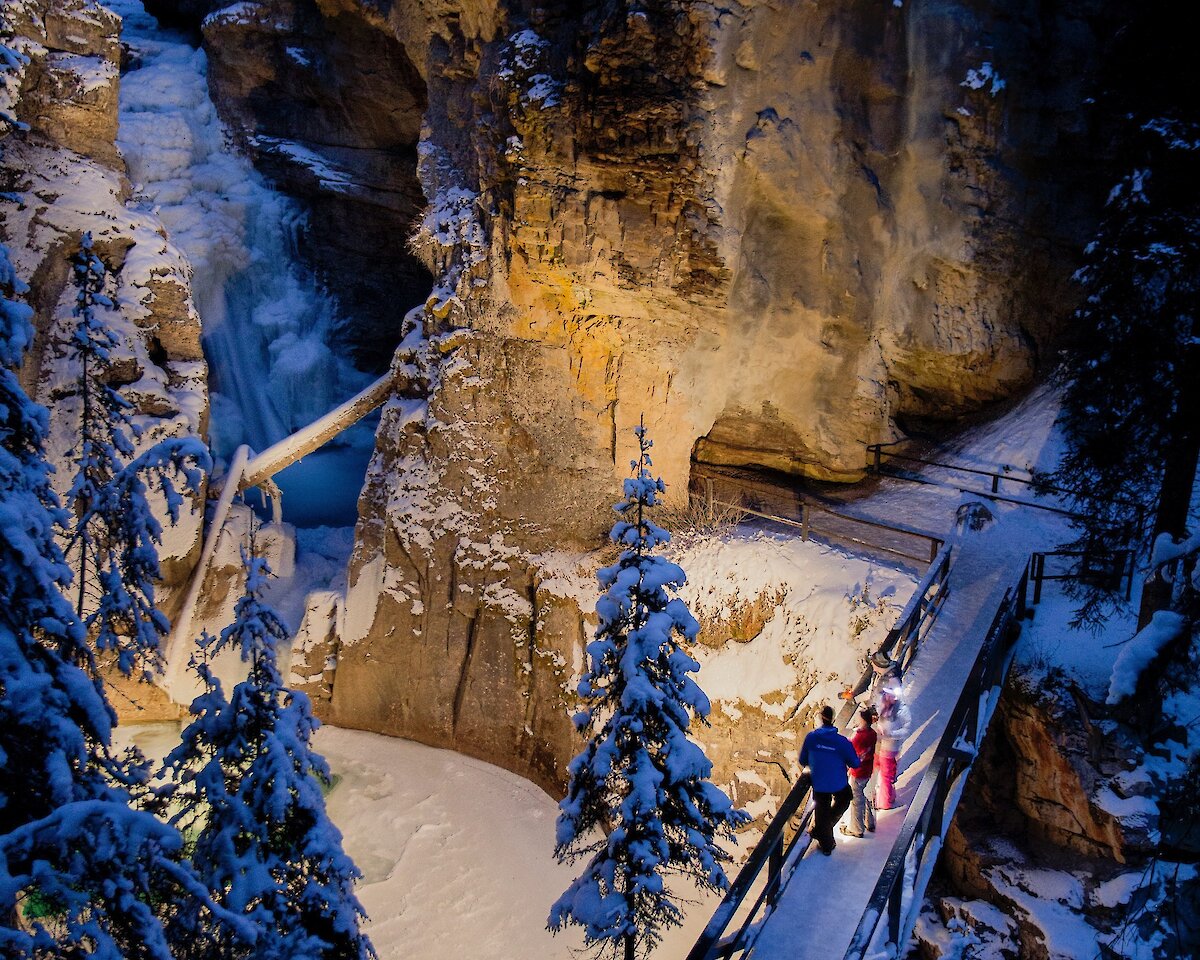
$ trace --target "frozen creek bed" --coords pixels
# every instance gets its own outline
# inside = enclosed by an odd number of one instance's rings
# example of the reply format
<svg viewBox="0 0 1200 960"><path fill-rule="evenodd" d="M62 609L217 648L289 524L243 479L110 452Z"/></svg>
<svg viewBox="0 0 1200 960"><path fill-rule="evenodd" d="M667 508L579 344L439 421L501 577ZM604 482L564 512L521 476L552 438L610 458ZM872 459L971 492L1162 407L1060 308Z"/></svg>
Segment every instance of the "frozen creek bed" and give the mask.
<svg viewBox="0 0 1200 960"><path fill-rule="evenodd" d="M575 868L555 863L552 854L557 803L531 783L503 769L452 752L386 736L325 726L317 734L315 746L327 759L337 782L327 799L329 814L343 833L345 849L364 873L357 890L370 919L367 929L381 960L418 956L488 960L569 960L583 945L576 930L552 937L544 928L550 905L574 878ZM685 927L669 932L661 949L662 956L683 956L710 916L715 899L694 904ZM149 756L163 756L178 740L177 724L154 724L123 729Z"/></svg>

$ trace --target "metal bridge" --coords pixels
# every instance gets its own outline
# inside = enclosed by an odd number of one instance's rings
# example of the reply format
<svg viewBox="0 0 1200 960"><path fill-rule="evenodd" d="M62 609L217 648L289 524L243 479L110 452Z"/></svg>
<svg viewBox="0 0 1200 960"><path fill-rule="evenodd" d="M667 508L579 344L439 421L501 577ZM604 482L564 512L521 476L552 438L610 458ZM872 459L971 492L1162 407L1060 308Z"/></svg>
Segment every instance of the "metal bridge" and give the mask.
<svg viewBox="0 0 1200 960"><path fill-rule="evenodd" d="M809 779L802 775L772 819L686 960L750 957L765 960L864 960L869 957L902 957L922 905L925 888L1008 673L1022 621L1033 616L1043 581L1087 576L1090 559L1054 549L1062 541L1065 510L999 492L1004 476L968 467L965 472L1000 478L983 490L955 486L955 493L976 496L1009 515L1024 514L1019 536L1001 522L976 533L963 527L945 535L908 605L880 648L900 663L915 728L900 756L899 809L880 814L876 832L862 839L842 838L832 857L810 855ZM1130 578L1133 557L1126 551L1109 561L1110 587ZM835 723L848 734L854 720L855 703L847 700ZM850 690L856 697L868 693L873 679L869 667ZM885 545L895 545L890 532L883 537ZM953 514L942 499L942 515Z"/></svg>

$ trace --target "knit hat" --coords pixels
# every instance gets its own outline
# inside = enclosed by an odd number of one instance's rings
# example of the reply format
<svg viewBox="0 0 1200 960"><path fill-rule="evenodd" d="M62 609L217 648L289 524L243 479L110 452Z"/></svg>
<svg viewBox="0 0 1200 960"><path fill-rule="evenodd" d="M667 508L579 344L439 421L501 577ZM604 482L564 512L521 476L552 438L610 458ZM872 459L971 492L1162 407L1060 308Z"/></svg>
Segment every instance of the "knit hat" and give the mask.
<svg viewBox="0 0 1200 960"><path fill-rule="evenodd" d="M869 660L871 667L878 673L884 673L895 666L895 662L885 653L881 649L872 654Z"/></svg>
<svg viewBox="0 0 1200 960"><path fill-rule="evenodd" d="M831 724L833 721L835 716L833 707L829 705L825 705L820 712L820 716L826 724Z"/></svg>

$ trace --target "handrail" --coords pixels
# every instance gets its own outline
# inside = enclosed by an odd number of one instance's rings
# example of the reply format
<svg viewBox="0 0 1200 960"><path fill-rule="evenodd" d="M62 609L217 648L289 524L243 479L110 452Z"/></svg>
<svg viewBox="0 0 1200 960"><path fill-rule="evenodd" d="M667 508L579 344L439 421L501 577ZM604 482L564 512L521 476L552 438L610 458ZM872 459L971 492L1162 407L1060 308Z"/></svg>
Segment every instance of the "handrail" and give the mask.
<svg viewBox="0 0 1200 960"><path fill-rule="evenodd" d="M795 496L799 519L783 516L752 508L741 503L717 499L714 494L714 479L704 476L705 494L694 493L690 495L701 499L710 512L718 506L802 530L802 539L808 540L811 533L850 545L865 546L903 559L926 563L934 560L944 541L926 532L900 525L839 512L805 498L794 491L787 491L791 496ZM927 554L911 553L875 539L861 538L834 530L817 528L813 523L813 514L822 514L847 523L885 531L922 541L927 545ZM742 487L751 487L750 484L735 477L722 477L720 482Z"/></svg>
<svg viewBox="0 0 1200 960"><path fill-rule="evenodd" d="M1017 632L1013 624L1027 614L1026 597L1032 562L1027 562L1016 585L1007 589L930 764L927 769L843 960L861 960L866 957L886 912L888 944L906 944L912 930L932 868L958 801L956 786L969 772L999 697L995 695L1006 679Z"/></svg>
<svg viewBox="0 0 1200 960"><path fill-rule="evenodd" d="M787 823L804 805L810 792L810 779L802 775L784 800L688 955L686 960L716 960L750 949L762 922L755 923L761 910L774 904L787 880L791 870L801 857L793 855L800 840L806 837L807 814L786 845L784 834ZM951 567L951 545L944 544L919 583L897 622L889 631L879 649L899 662L903 671L911 661L919 642L927 633L948 593L947 581ZM737 932L730 938L725 933L765 866L768 870L767 882ZM874 672L868 662L858 681L849 691L854 698L870 688ZM840 729L848 724L854 712L853 699L846 699L834 723Z"/></svg>
<svg viewBox="0 0 1200 960"><path fill-rule="evenodd" d="M1076 500L1086 499L1083 491L1051 484L1041 481L978 468L883 450L883 447L894 446L907 441L899 440L886 443L867 444L866 449L868 455L874 455L867 465L867 472L883 476L883 457L991 478L991 492L959 487L954 489L1002 502L1031 507L1075 518L1085 516L1077 511L1016 497L1007 497L999 493L1000 481L1009 481L1051 493L1064 494ZM1118 499L1114 502L1130 507L1136 514L1135 528L1140 529L1144 521L1144 506L1133 500ZM890 473L894 478L923 483L937 483L929 479Z"/></svg>
<svg viewBox="0 0 1200 960"><path fill-rule="evenodd" d="M1033 604L1040 603L1043 583L1049 581L1087 580L1090 571L1095 576L1095 569L1089 570L1090 562L1108 561L1111 567L1105 573L1114 580L1117 588L1123 580L1125 584L1124 596L1126 601L1130 600L1136 564L1134 550L1129 547L1105 552L1086 550L1061 550L1036 552L1031 555L1029 580L1034 584ZM1060 574L1046 573L1046 561L1047 557L1078 557L1081 561L1079 568Z"/></svg>
<svg viewBox="0 0 1200 960"><path fill-rule="evenodd" d="M881 461L883 456L895 459L989 477L992 479L992 493L997 493L1000 481L1005 480L1029 486L1040 485L1034 480L987 470L891 452L882 450L882 446L890 446L904 441L894 441L888 444L867 444L867 453L875 453L874 464L869 468L878 473L882 465ZM1068 489L1050 485L1042 485L1044 489L1054 492L1071 493Z"/></svg>

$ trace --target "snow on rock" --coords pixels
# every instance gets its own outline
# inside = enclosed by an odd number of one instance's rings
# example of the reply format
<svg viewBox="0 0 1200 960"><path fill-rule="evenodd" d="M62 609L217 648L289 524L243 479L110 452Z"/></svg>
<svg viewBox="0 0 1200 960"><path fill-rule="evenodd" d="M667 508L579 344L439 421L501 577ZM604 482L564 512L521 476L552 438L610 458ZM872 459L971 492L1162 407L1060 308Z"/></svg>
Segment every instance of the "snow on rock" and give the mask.
<svg viewBox="0 0 1200 960"><path fill-rule="evenodd" d="M994 97L1006 87L1006 81L1001 78L991 62L984 61L979 67L969 69L965 78L959 85L972 90L984 90Z"/></svg>
<svg viewBox="0 0 1200 960"><path fill-rule="evenodd" d="M691 731L715 765L714 780L757 816L775 809L798 773L798 745L816 713L824 703L837 703L838 694L860 676L866 654L877 648L916 585L911 573L814 542L742 525L726 533L679 535L664 554L687 572L687 582L678 593L701 624L699 639L691 651L701 665L695 680L712 703L711 726L697 726Z"/></svg>
<svg viewBox="0 0 1200 960"><path fill-rule="evenodd" d="M409 247L440 280L427 300L427 309L437 318L445 318L452 304L459 303L459 288L465 278L475 278L474 268L486 261L487 239L476 208L481 201L478 192L465 185L469 180L465 173L457 169L446 150L435 143L430 127L423 126L418 149L418 177L429 201L409 242Z"/></svg>
<svg viewBox="0 0 1200 960"><path fill-rule="evenodd" d="M806 698L813 709L834 698L860 673L863 658L878 645L913 590L914 580L908 573L825 545L744 527L724 537L680 538L668 555L687 572L688 581L679 594L700 621L726 626L726 636L716 649L702 646L695 651L702 667L697 679L711 700L759 707L778 717L794 712ZM762 615L761 631L750 637L730 639L730 620L764 596L775 600Z"/></svg>
<svg viewBox="0 0 1200 960"><path fill-rule="evenodd" d="M276 5L257 2L253 0L242 0L210 13L204 20L204 27L216 22L252 25L283 32L290 29L290 21L287 17L287 9L280 10Z"/></svg>
<svg viewBox="0 0 1200 960"><path fill-rule="evenodd" d="M1150 664L1161 649L1179 636L1187 626L1187 621L1183 616L1172 611L1164 610L1155 613L1150 623L1123 646L1113 666L1106 703L1115 704L1134 693L1141 673Z"/></svg>
<svg viewBox="0 0 1200 960"><path fill-rule="evenodd" d="M18 35L9 42L17 52L4 58L21 69L4 73L3 109L29 119L30 137L17 130L6 139L1 162L13 190L0 197L0 214L7 236L22 240L11 249L18 275L35 280L36 324L40 333L21 373L32 393L53 411L47 451L53 463L70 463L78 435L78 370L67 357L66 342L76 322L72 314L75 290L69 279L67 258L76 251L82 235L89 231L108 273L105 292L116 305L102 316L118 342L112 354L117 387L133 407L135 424L142 432L139 451L164 438L198 435L208 413L207 372L199 344L199 318L192 303L189 266L154 211L132 204L115 142L118 126L118 17L95 3L70 0L56 3L5 3L5 15ZM158 600L165 606L185 575L198 544L200 524L199 502L187 503L177 524L167 523L164 504L158 504L164 531L159 551L165 583ZM60 489L70 481L72 470L59 470L55 480ZM46 82L33 82L44 71Z"/></svg>
<svg viewBox="0 0 1200 960"><path fill-rule="evenodd" d="M943 897L938 900L936 910L925 910L918 918L914 931L915 940L940 960L1009 960L1016 927L1015 921L993 905L981 900L967 900L951 897Z"/></svg>
<svg viewBox="0 0 1200 960"><path fill-rule="evenodd" d="M1033 923L1043 935L1045 948L1049 960L1075 960L1098 955L1097 931L1083 915L1084 895L1083 885L1079 878L1066 872L1022 867L1011 864L1002 864L988 870L987 875L999 895L1010 902Z"/></svg>

